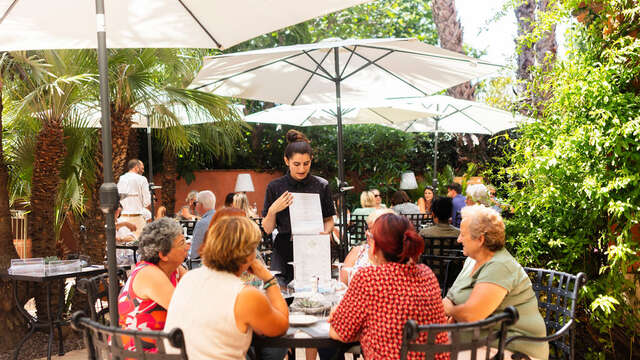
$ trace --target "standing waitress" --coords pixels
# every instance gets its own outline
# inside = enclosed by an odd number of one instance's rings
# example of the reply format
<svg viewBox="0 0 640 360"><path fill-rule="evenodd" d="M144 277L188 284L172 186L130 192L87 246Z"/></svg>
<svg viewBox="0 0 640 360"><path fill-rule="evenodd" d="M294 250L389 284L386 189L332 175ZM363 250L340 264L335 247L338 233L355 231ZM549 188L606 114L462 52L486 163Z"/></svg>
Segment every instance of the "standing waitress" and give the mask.
<svg viewBox="0 0 640 360"><path fill-rule="evenodd" d="M303 133L292 129L287 132L286 137L288 143L284 155L284 159L289 171L283 176L270 182L267 187L265 197L262 226L266 233L271 234L274 229L279 230L275 239L271 260L272 269L281 271L279 278L287 283L293 279L293 267L287 263L293 261L293 248L289 208L293 201L292 193L316 193L320 195L320 199L324 228L324 234L330 234L334 226L333 217L336 213L333 203L328 181L322 178L310 174L310 169L312 158L312 149L309 141Z"/></svg>

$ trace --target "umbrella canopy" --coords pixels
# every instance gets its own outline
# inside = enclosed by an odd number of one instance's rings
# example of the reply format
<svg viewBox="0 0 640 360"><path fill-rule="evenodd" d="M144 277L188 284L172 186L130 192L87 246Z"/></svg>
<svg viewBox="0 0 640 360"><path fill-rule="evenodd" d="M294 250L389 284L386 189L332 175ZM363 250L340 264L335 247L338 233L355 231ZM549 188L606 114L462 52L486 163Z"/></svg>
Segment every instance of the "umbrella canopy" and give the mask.
<svg viewBox="0 0 640 360"><path fill-rule="evenodd" d="M492 135L502 131L516 127L520 123L531 120L523 116L492 107L482 103L458 99L443 95L435 95L430 97L410 99L400 99L408 108L421 109L433 112L433 116L416 119L396 124L391 126L397 129L409 132L434 132L433 187L437 187L438 132L457 133L466 133Z"/></svg>
<svg viewBox="0 0 640 360"><path fill-rule="evenodd" d="M59 0L53 1L31 0L0 0L0 51L47 49L64 49L97 48L100 83L100 103L102 111L102 137L104 180L100 192L100 203L105 213L109 283L110 320L113 325L118 323L117 296L117 283L115 252L115 227L114 210L119 198L114 180L112 165L112 146L109 101L107 47L122 48L139 48L144 47L161 48L226 48L264 33L282 28L321 15L371 0L281 0L277 1L249 0L224 1L218 0L108 0L106 11L104 0Z"/></svg>
<svg viewBox="0 0 640 360"><path fill-rule="evenodd" d="M466 133L493 135L499 132L516 127L520 122L529 121L526 117L499 109L477 102L458 99L443 95L435 95L430 97L411 99L397 99L412 109L422 109L432 112L433 116L398 123L393 127L408 132L431 132Z"/></svg>
<svg viewBox="0 0 640 360"><path fill-rule="evenodd" d="M106 44L109 48L226 48L260 35L325 14L363 3L369 0L325 0L321 1L299 0L281 0L277 1L247 0L225 1L219 0L110 0L105 2L105 16L100 20L109 34ZM5 51L39 49L76 49L97 47L96 35L95 0L57 0L53 1L31 0L0 0L0 49Z"/></svg>
<svg viewBox="0 0 640 360"><path fill-rule="evenodd" d="M398 101L378 101L374 102L365 102L343 105L341 109L343 124L380 124L388 126L398 126L417 119L436 115L428 110L415 106L408 106ZM294 126L314 126L337 125L336 107L334 103L313 105L282 105L245 116L244 120L251 123L278 124Z"/></svg>
<svg viewBox="0 0 640 360"><path fill-rule="evenodd" d="M203 67L190 87L211 91L220 95L268 101L281 104L336 103L338 162L342 219L346 219L346 209L344 205L344 174L342 134L342 116L341 103L390 98L426 96L470 80L491 74L498 70L499 66L423 43L415 39L330 39L319 43L281 47L205 58ZM340 228L342 240L344 238L344 229Z"/></svg>
<svg viewBox="0 0 640 360"><path fill-rule="evenodd" d="M281 47L223 55L205 58L203 67L190 87L211 91L219 95L267 101L283 104L336 103L336 81L340 81L340 93L342 101L365 101L373 99L426 96L458 84L497 72L499 66L423 43L415 39L387 39L339 40L331 39L319 43Z"/></svg>

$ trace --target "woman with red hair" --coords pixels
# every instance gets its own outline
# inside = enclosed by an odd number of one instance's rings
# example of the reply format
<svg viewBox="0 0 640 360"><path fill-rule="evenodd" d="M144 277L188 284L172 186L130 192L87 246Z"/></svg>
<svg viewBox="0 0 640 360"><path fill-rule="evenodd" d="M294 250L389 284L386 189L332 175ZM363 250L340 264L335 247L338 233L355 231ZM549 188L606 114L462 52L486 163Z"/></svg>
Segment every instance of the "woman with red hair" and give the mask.
<svg viewBox="0 0 640 360"><path fill-rule="evenodd" d="M377 219L367 237L369 248L369 258L374 266L362 268L355 274L343 299L330 317L330 337L343 342L359 341L366 359L386 359L399 358L403 327L407 320L412 319L420 324L447 323L442 303L438 281L432 271L425 265L416 263L424 248L424 242L406 217L394 214L384 214ZM438 343L447 342L447 335L443 333L436 337ZM438 359L446 359L448 355L439 355Z"/></svg>

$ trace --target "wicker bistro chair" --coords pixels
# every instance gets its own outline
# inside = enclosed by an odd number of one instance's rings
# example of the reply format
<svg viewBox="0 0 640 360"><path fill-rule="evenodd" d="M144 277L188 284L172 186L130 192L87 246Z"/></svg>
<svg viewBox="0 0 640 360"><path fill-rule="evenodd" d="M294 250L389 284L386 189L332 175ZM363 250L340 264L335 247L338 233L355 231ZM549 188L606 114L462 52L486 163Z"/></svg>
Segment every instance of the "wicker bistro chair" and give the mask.
<svg viewBox="0 0 640 360"><path fill-rule="evenodd" d="M575 338L575 332L572 328L574 323L574 317L579 289L586 283L586 274L581 272L576 275L550 270L531 268L524 267L525 270L532 280L533 289L538 300L539 308L546 324L548 336L544 337L517 336L507 339L507 344L514 340L521 341L549 342L550 348L550 354L549 359L566 359L573 360L575 356L574 344ZM516 353L512 359L530 359L527 355Z"/></svg>
<svg viewBox="0 0 640 360"><path fill-rule="evenodd" d="M349 242L349 248L360 245L366 241L366 231L368 228L366 221L367 215L350 215L350 221L347 227L348 236Z"/></svg>
<svg viewBox="0 0 640 360"><path fill-rule="evenodd" d="M87 296L89 311L91 319L102 324L108 324L109 318L108 316L109 310L105 304L108 300L108 273L104 273L90 278L83 278L78 281L77 288L80 292L86 294ZM119 268L117 272L118 278L120 283L118 288L121 288L126 281L127 277L124 269Z"/></svg>
<svg viewBox="0 0 640 360"><path fill-rule="evenodd" d="M449 353L451 360L456 360L461 353L469 351L472 352L468 358L481 360L479 349L485 353L484 359L488 360L490 356L489 348L497 346L497 352L491 359L502 360L504 356L505 339L508 327L517 322L519 316L517 310L510 306L503 312L480 321L469 323L419 325L414 320L408 320L403 329L400 359L408 359L408 352L417 352L424 353L426 360L435 359L436 354ZM444 332L448 332L449 342L437 344L435 340L437 335ZM422 333L428 333L423 343L415 343Z"/></svg>
<svg viewBox="0 0 640 360"><path fill-rule="evenodd" d="M420 258L420 262L428 266L429 266L438 280L441 290L441 296L444 298L448 290L453 284L462 269L466 257L458 254L456 251L447 255L433 255L423 254Z"/></svg>
<svg viewBox="0 0 640 360"><path fill-rule="evenodd" d="M173 329L167 333L158 331L141 331L108 327L87 318L81 310L73 314L71 322L72 327L76 330L82 332L89 352L88 357L91 360L105 359L114 360L136 359L155 360L188 360L186 351L183 332L179 329ZM148 342L155 339L157 352L145 352L143 348L143 341ZM136 350L128 350L123 345L123 338L133 338ZM167 354L166 350L165 339L173 347L179 349L179 353L175 354Z"/></svg>

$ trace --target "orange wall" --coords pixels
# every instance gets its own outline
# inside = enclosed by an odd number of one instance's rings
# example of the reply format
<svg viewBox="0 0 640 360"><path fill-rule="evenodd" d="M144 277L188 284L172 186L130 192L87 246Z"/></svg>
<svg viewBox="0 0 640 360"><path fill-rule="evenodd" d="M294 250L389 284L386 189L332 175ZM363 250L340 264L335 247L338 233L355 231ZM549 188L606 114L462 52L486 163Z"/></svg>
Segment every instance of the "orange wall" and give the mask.
<svg viewBox="0 0 640 360"><path fill-rule="evenodd" d="M187 196L189 191L196 190L194 191L212 190L216 197L216 209L221 208L224 204L224 199L227 194L234 191L237 175L241 173L250 173L254 185L255 191L246 193L250 204L255 202L258 208L259 215L261 214L264 201L264 197L267 185L270 181L283 175L280 171L271 172L257 172L250 170L203 170L194 172L195 180L188 185L184 179L177 180L175 197L176 201L176 207L175 211L177 211L185 204L184 200Z"/></svg>

